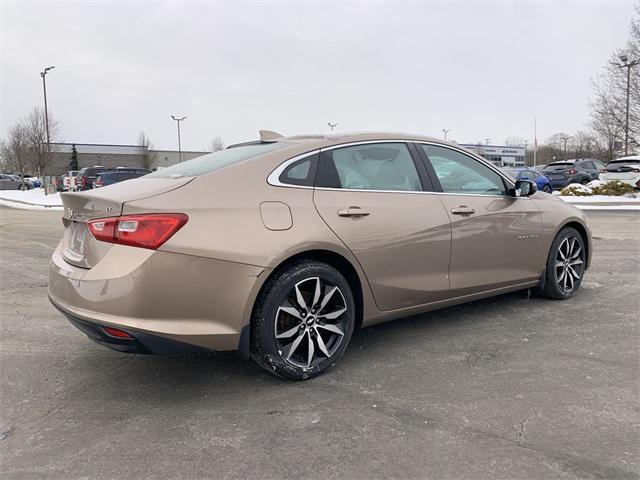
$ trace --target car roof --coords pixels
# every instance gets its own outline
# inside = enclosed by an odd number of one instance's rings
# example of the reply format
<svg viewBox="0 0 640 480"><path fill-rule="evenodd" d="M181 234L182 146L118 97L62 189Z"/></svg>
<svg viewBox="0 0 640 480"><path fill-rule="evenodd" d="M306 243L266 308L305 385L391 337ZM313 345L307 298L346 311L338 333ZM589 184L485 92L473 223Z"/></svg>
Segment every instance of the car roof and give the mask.
<svg viewBox="0 0 640 480"><path fill-rule="evenodd" d="M416 134L385 132L352 132L325 134L310 134L282 136L274 132L268 132L268 135L263 135L261 140L240 143L228 146L228 148L249 144L279 142L294 144L304 145L310 149L321 148L348 143L353 143L371 141L397 140L404 141L422 141L431 142L463 149L465 148L460 145L433 137ZM475 154L471 150L470 154Z"/></svg>
<svg viewBox="0 0 640 480"><path fill-rule="evenodd" d="M622 157L611 160L611 162L618 162L628 160L640 160L640 155L632 155L630 156Z"/></svg>

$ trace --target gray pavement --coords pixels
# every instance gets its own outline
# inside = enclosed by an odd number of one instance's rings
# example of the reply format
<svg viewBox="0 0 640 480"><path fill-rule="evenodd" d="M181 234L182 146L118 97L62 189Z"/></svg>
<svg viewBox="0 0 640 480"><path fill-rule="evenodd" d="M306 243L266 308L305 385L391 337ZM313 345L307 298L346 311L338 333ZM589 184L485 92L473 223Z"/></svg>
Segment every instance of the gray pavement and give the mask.
<svg viewBox="0 0 640 480"><path fill-rule="evenodd" d="M37 212L0 208L0 478L120 479L205 478L554 478L640 478L640 213L588 212L595 239L593 265L576 297L563 303L532 297L520 292L368 328L358 333L340 364L328 374L309 382L291 383L274 378L233 355L162 357L118 354L93 343L63 319L46 300L48 258L63 231L59 212Z"/></svg>

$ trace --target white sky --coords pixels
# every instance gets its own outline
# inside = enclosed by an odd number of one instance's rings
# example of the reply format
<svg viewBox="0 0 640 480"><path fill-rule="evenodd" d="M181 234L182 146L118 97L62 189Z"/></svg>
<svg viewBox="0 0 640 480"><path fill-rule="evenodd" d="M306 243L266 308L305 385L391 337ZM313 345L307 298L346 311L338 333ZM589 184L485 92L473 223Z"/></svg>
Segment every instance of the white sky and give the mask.
<svg viewBox="0 0 640 480"><path fill-rule="evenodd" d="M533 117L537 116L539 141L558 131L574 132L587 122L590 78L596 76L614 49L624 47L634 10L632 1L605 2L313 2L137 2L0 2L0 136L34 105L42 105L42 86L39 72L48 64L56 67L47 77L49 108L60 123L63 141L83 143L134 143L143 128L157 148L177 148L176 127L169 114L189 115L181 127L184 150L202 150L219 134L227 144L257 138L257 129L270 129L286 134L328 132L327 121L339 122L338 131L399 131L441 136L443 127L451 130L448 138L467 143L491 137L492 143L502 143L508 135L533 139Z"/></svg>

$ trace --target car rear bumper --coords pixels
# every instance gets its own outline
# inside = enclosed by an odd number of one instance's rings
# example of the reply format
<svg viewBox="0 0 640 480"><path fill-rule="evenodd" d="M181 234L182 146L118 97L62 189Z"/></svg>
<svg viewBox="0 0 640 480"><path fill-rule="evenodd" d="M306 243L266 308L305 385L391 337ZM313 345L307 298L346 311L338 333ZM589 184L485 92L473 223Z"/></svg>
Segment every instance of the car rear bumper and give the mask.
<svg viewBox="0 0 640 480"><path fill-rule="evenodd" d="M105 329L106 325L102 325L81 319L71 313L66 311L56 304L54 300L49 298L53 305L68 319L71 324L84 333L92 340L101 345L111 349L125 353L148 354L178 354L202 352L212 350L191 345L143 332L126 329L118 329L121 331L129 334L131 338L121 338L111 335Z"/></svg>
<svg viewBox="0 0 640 480"><path fill-rule="evenodd" d="M165 351L164 346L158 347L160 340L213 350L224 351L238 349L243 327L249 322L253 301L264 277L265 268L193 256L115 245L92 269L76 268L64 261L60 244L52 256L49 273L49 297L54 306L90 337L106 346L121 350L129 345L114 341L108 335L105 340L103 327L113 327L129 333L136 341L134 352L139 347L148 352Z"/></svg>

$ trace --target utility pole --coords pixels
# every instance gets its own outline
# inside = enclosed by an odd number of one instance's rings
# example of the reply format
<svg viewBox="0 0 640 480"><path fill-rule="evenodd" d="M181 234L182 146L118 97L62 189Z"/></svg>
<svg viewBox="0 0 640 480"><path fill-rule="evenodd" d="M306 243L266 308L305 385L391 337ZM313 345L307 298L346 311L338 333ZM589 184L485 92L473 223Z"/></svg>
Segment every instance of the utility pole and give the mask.
<svg viewBox="0 0 640 480"><path fill-rule="evenodd" d="M491 139L489 138L485 138L485 145L488 146L489 144Z"/></svg>
<svg viewBox="0 0 640 480"><path fill-rule="evenodd" d="M444 134L444 139L446 142L447 138L447 133L451 130L449 129L442 129L442 131Z"/></svg>
<svg viewBox="0 0 640 480"><path fill-rule="evenodd" d="M617 65L620 68L627 68L627 77L626 100L626 105L625 128L625 156L629 155L628 154L629 126L629 115L630 93L630 76L631 68L640 64L640 58L633 61L629 61L627 54L623 54L618 57L622 63Z"/></svg>
<svg viewBox="0 0 640 480"><path fill-rule="evenodd" d="M44 105L45 123L47 143L47 159L46 164L49 175L49 181L51 181L51 174L50 137L48 117L47 95L46 92L46 78L47 73L55 68L55 66L50 66L45 68L40 73L43 83ZM45 196L47 194L47 184L43 180Z"/></svg>
<svg viewBox="0 0 640 480"><path fill-rule="evenodd" d="M182 158L181 141L180 122L185 120L188 116L184 116L179 118L171 114L171 118L177 122L178 141L179 151L179 162L182 163Z"/></svg>
<svg viewBox="0 0 640 480"><path fill-rule="evenodd" d="M334 129L338 124L339 123L334 123L328 122L328 126L330 127L332 133L334 130Z"/></svg>
<svg viewBox="0 0 640 480"><path fill-rule="evenodd" d="M537 158L537 119L538 118L534 117L534 141L533 162L533 166L536 166Z"/></svg>
<svg viewBox="0 0 640 480"><path fill-rule="evenodd" d="M563 143L563 160L566 160L566 154L567 142L570 137L568 136L564 136L562 137Z"/></svg>

